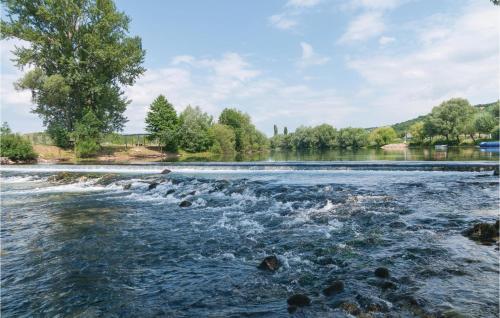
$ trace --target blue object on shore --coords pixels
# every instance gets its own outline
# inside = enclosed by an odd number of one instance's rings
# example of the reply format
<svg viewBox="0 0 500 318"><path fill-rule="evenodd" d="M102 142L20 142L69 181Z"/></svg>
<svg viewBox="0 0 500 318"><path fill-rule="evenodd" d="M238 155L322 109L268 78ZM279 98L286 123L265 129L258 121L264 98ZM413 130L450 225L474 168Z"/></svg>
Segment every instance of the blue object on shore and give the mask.
<svg viewBox="0 0 500 318"><path fill-rule="evenodd" d="M500 142L498 141L489 141L487 142L482 142L478 145L482 148L491 148L491 147L495 148L499 148L500 146Z"/></svg>

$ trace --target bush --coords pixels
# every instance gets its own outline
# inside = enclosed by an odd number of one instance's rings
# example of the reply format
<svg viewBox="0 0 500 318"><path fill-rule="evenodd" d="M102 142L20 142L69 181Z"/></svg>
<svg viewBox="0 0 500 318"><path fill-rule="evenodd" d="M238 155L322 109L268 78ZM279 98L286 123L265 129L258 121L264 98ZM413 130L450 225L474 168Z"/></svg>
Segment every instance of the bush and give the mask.
<svg viewBox="0 0 500 318"><path fill-rule="evenodd" d="M390 143L395 139L397 138L397 135L395 131L392 127L381 127L373 130L370 134L368 138L370 142L378 147L386 145Z"/></svg>
<svg viewBox="0 0 500 318"><path fill-rule="evenodd" d="M64 149L70 148L71 147L70 136L69 132L61 125L54 124L48 126L47 131L54 145L55 145Z"/></svg>
<svg viewBox="0 0 500 318"><path fill-rule="evenodd" d="M35 153L31 144L28 140L23 139L20 135L11 133L9 128L5 123L1 130L0 141L0 157L6 157L13 161L29 161L33 160L37 158L37 154Z"/></svg>

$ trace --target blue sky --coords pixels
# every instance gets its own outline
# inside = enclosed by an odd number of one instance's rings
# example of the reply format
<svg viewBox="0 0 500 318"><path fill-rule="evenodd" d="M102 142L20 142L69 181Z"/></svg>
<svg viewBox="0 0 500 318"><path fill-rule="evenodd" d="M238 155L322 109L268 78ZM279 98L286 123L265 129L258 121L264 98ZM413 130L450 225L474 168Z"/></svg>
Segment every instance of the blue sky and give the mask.
<svg viewBox="0 0 500 318"><path fill-rule="evenodd" d="M451 97L465 97L475 104L498 100L499 82L499 9L486 0L349 0L343 1L321 0L271 0L267 1L193 0L174 1L150 0L145 1L117 0L117 6L131 17L130 33L141 37L147 53L145 63L147 71L133 87L126 88L127 95L132 101L126 113L129 120L124 131L131 133L142 132L148 106L158 94L164 94L180 112L189 104L198 105L216 118L224 107L236 107L250 114L258 128L270 135L274 124L292 130L301 125L328 123L340 128L350 126L368 127L392 124L429 112L434 106ZM11 83L22 74L9 61L11 48L19 42L2 41L2 58L1 109L2 121L7 121L16 132L42 131L41 120L29 112L31 105L29 92L16 92Z"/></svg>

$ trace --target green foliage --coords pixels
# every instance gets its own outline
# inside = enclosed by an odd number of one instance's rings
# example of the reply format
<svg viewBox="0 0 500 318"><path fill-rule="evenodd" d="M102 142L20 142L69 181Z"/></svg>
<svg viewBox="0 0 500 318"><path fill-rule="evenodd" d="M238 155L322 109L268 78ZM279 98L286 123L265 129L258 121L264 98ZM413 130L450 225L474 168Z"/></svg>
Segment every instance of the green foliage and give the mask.
<svg viewBox="0 0 500 318"><path fill-rule="evenodd" d="M234 131L232 127L226 125L220 124L216 124L209 128L209 133L210 137L213 142L212 146L210 150L215 153L220 153L224 154L233 153L235 150L235 139L236 139Z"/></svg>
<svg viewBox="0 0 500 318"><path fill-rule="evenodd" d="M416 144L420 144L424 141L425 137L424 128L424 123L420 121L421 122L417 122L410 126L408 131L411 135L411 142Z"/></svg>
<svg viewBox="0 0 500 318"><path fill-rule="evenodd" d="M163 146L166 151L177 151L179 139L178 137L179 121L176 112L174 108L163 95L159 95L150 106L150 109L146 117L146 131L150 133L150 138L158 140L161 146Z"/></svg>
<svg viewBox="0 0 500 318"><path fill-rule="evenodd" d="M499 140L500 142L500 125L495 126L490 132L491 134L492 139L497 140Z"/></svg>
<svg viewBox="0 0 500 318"><path fill-rule="evenodd" d="M395 139L397 138L397 135L395 131L392 127L381 127L373 130L370 134L368 138L369 142L377 146L378 147L386 145L390 143Z"/></svg>
<svg viewBox="0 0 500 318"><path fill-rule="evenodd" d="M278 134L278 129L277 125L274 125L273 129L274 127L274 135L272 136L277 136Z"/></svg>
<svg viewBox="0 0 500 318"><path fill-rule="evenodd" d="M74 140L75 146L75 156L82 158L87 158L96 155L101 148L100 144L101 136L101 129L102 124L100 121L91 109L88 109L86 113L80 121L76 123L74 132L71 134Z"/></svg>
<svg viewBox="0 0 500 318"><path fill-rule="evenodd" d="M493 117L491 113L487 112L480 112L474 116L473 123L476 132L487 134L489 134L498 122L498 120Z"/></svg>
<svg viewBox="0 0 500 318"><path fill-rule="evenodd" d="M427 136L443 135L448 142L450 137L454 137L458 139L460 134L466 133L467 123L471 120L475 110L469 103L467 100L459 98L454 98L440 104L439 106L433 108L432 112L426 119L424 125L424 130Z"/></svg>
<svg viewBox="0 0 500 318"><path fill-rule="evenodd" d="M122 129L126 120L123 114L129 102L124 95L123 88L133 83L145 70L141 66L145 53L141 46L141 38L128 36L128 27L130 20L124 13L118 11L112 0L44 1L22 0L2 0L4 12L0 27L1 38L14 38L29 42L29 46L16 48L13 52L17 66L22 69L28 66L32 68L16 84L16 89L30 89L35 106L33 112L40 116L55 142L62 146L67 146L68 134L74 130L76 123L80 121L86 113L86 109L91 108L99 121L101 132L108 132Z"/></svg>
<svg viewBox="0 0 500 318"><path fill-rule="evenodd" d="M284 135L288 135L288 129L285 125L283 132Z"/></svg>
<svg viewBox="0 0 500 318"><path fill-rule="evenodd" d="M365 129L348 127L349 128L344 128L339 130L338 141L339 147L344 148L358 148L365 147L368 142L368 134Z"/></svg>
<svg viewBox="0 0 500 318"><path fill-rule="evenodd" d="M54 145L55 145L64 149L70 148L71 144L70 137L70 133L67 131L65 127L57 123L50 123L47 128L47 132L51 139Z"/></svg>
<svg viewBox="0 0 500 318"><path fill-rule="evenodd" d="M316 136L316 143L315 147L322 150L327 149L332 149L338 145L337 140L337 130L332 126L327 124L324 124L314 127L314 133Z"/></svg>
<svg viewBox="0 0 500 318"><path fill-rule="evenodd" d="M209 133L209 130L212 125L213 117L205 113L198 107L187 106L185 110L179 115L179 128L178 132L179 140L179 146L183 149L189 152L200 152L208 150L212 144L212 140Z"/></svg>
<svg viewBox="0 0 500 318"><path fill-rule="evenodd" d="M0 129L0 157L6 157L13 161L29 161L33 160L37 158L37 154L35 153L31 144L29 141L23 138L18 134L13 134L6 122L5 121Z"/></svg>
<svg viewBox="0 0 500 318"><path fill-rule="evenodd" d="M234 108L225 108L219 117L219 124L226 125L233 129L235 137L235 150L238 152L246 153L254 151L260 151L266 149L268 146L268 141L264 134L258 131L255 126L251 123L250 116Z"/></svg>

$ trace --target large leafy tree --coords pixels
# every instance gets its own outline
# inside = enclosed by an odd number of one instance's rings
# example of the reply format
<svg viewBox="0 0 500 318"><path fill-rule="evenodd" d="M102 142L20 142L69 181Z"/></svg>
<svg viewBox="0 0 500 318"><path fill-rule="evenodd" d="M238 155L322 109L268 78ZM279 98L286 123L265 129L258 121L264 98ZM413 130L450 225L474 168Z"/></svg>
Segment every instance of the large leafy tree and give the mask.
<svg viewBox="0 0 500 318"><path fill-rule="evenodd" d="M17 67L29 69L16 85L17 89L27 89L31 91L35 106L32 111L41 117L50 134L56 134L53 139L66 146L69 135L86 113L89 108L101 123L102 132L121 130L126 120L123 114L129 102L124 95L123 86L132 85L145 69L141 66L146 52L142 49L140 37L128 37L128 27L130 19L123 13L118 11L112 0L1 0L6 17L1 21L1 39L14 38L27 42L27 46L19 47L13 50Z"/></svg>
<svg viewBox="0 0 500 318"><path fill-rule="evenodd" d="M397 135L395 131L392 127L380 127L375 129L370 133L369 137L369 141L379 147L382 146L386 145L390 143L395 139L397 138Z"/></svg>
<svg viewBox="0 0 500 318"><path fill-rule="evenodd" d="M212 143L212 140L209 133L209 130L212 125L213 117L204 112L198 107L187 106L185 110L179 115L179 129L178 133L179 141L179 146L183 149L189 152L196 152L205 151L209 149Z"/></svg>
<svg viewBox="0 0 500 318"><path fill-rule="evenodd" d="M146 125L146 131L150 133L150 138L158 140L161 146L168 151L177 151L178 145L178 136L179 120L174 108L163 95L159 95L150 106L150 109L145 119Z"/></svg>
<svg viewBox="0 0 500 318"><path fill-rule="evenodd" d="M225 108L219 116L219 124L230 126L234 130L235 138L235 150L239 152L250 152L267 148L268 144L267 138L260 132L256 128L252 123L249 115L233 108Z"/></svg>
<svg viewBox="0 0 500 318"><path fill-rule="evenodd" d="M458 98L454 98L440 104L440 105L433 108L431 113L424 124L424 129L428 135L441 135L445 137L448 142L450 137L455 137L459 142L459 135L467 132L467 124L472 118L475 112L474 108L470 104L466 99Z"/></svg>

